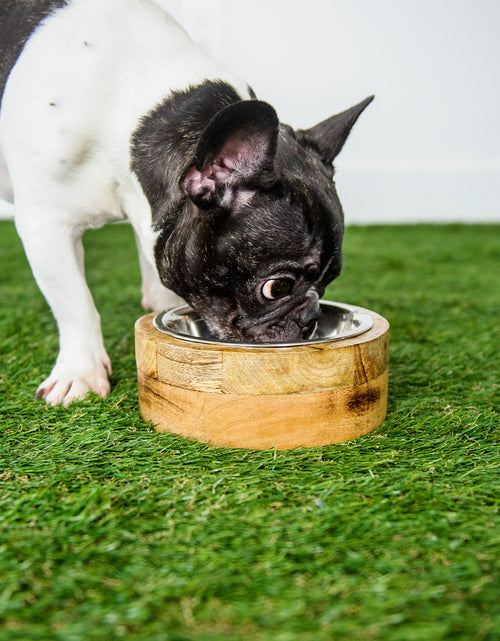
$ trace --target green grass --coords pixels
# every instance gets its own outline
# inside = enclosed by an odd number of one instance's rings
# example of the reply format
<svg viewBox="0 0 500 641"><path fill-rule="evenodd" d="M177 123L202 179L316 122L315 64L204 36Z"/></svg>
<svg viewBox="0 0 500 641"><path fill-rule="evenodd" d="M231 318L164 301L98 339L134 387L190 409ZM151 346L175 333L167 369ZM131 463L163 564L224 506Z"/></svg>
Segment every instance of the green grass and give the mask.
<svg viewBox="0 0 500 641"><path fill-rule="evenodd" d="M101 313L106 343L114 366L111 395L104 400L92 396L68 409L48 407L33 398L35 388L51 368L57 349L54 321L33 280L12 223L0 223L1 374L0 477L0 640L126 641L366 641L500 640L499 393L500 226L389 226L347 229L344 273L329 289L326 297L375 309L391 321L390 399L387 419L378 431L345 444L285 452L218 449L154 431L139 416L133 349L133 321L142 314L133 235L126 225L111 227L86 235L89 280Z"/></svg>

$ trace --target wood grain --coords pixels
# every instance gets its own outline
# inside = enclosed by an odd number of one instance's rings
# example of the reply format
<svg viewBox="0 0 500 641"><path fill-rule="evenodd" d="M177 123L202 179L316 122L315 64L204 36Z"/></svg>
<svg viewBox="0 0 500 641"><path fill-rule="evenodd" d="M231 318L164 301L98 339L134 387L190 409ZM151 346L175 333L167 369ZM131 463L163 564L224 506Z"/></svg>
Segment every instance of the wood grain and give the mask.
<svg viewBox="0 0 500 641"><path fill-rule="evenodd" d="M315 446L344 441L369 432L382 424L386 414L388 389L389 323L377 313L365 310L374 318L373 328L359 336L339 341L294 347L245 347L192 343L174 338L155 329L152 323L153 313L143 317L136 322L136 351L141 415L147 420L151 420L158 431L169 431L217 445L259 449Z"/></svg>

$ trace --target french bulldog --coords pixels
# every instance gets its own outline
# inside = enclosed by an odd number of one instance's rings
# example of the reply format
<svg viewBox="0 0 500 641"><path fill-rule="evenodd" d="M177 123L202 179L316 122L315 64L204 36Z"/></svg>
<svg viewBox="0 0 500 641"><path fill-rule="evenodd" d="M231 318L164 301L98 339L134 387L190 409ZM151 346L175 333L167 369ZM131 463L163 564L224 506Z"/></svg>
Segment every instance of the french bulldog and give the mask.
<svg viewBox="0 0 500 641"><path fill-rule="evenodd" d="M251 88L198 48L176 22L153 0L3 0L0 10L0 137L14 196L15 222L36 280L58 323L60 349L54 368L36 392L50 404L68 404L92 391L104 397L109 393L110 360L103 345L100 318L85 280L82 233L108 222L129 219L136 235L142 279L142 304L145 309L162 310L185 300L205 320L214 336L231 341L276 342L308 338L319 315L319 301L327 284L341 272L343 214L333 179L333 162L358 117L373 96L309 129L295 131L279 121L276 111L266 102L258 100Z"/></svg>

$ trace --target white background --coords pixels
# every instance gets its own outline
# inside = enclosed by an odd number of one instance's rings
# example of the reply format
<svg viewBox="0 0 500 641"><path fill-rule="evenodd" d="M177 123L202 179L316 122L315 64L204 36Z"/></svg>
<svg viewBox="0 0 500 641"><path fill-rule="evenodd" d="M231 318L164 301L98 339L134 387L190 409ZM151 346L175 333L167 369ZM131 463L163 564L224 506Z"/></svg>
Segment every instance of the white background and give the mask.
<svg viewBox="0 0 500 641"><path fill-rule="evenodd" d="M261 99L270 101L277 110L281 120L297 127L306 127L373 94L377 96L359 120L336 163L338 188L348 223L439 221L500 221L500 49L500 0L157 0L179 20L195 40L249 82Z"/></svg>

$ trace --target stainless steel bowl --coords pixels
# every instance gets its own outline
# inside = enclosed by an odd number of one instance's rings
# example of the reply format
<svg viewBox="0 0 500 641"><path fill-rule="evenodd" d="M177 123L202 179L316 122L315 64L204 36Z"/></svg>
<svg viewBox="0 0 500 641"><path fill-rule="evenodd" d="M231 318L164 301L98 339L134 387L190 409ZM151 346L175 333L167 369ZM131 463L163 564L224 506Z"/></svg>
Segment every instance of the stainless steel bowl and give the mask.
<svg viewBox="0 0 500 641"><path fill-rule="evenodd" d="M235 341L219 340L212 336L205 322L186 304L157 314L153 319L154 326L160 331L182 340L217 345L241 346L246 348L277 347L293 347L335 341L359 335L369 330L373 325L373 319L366 311L354 306L336 302L320 301L321 315L313 335L308 339L295 342L261 343L248 343Z"/></svg>

